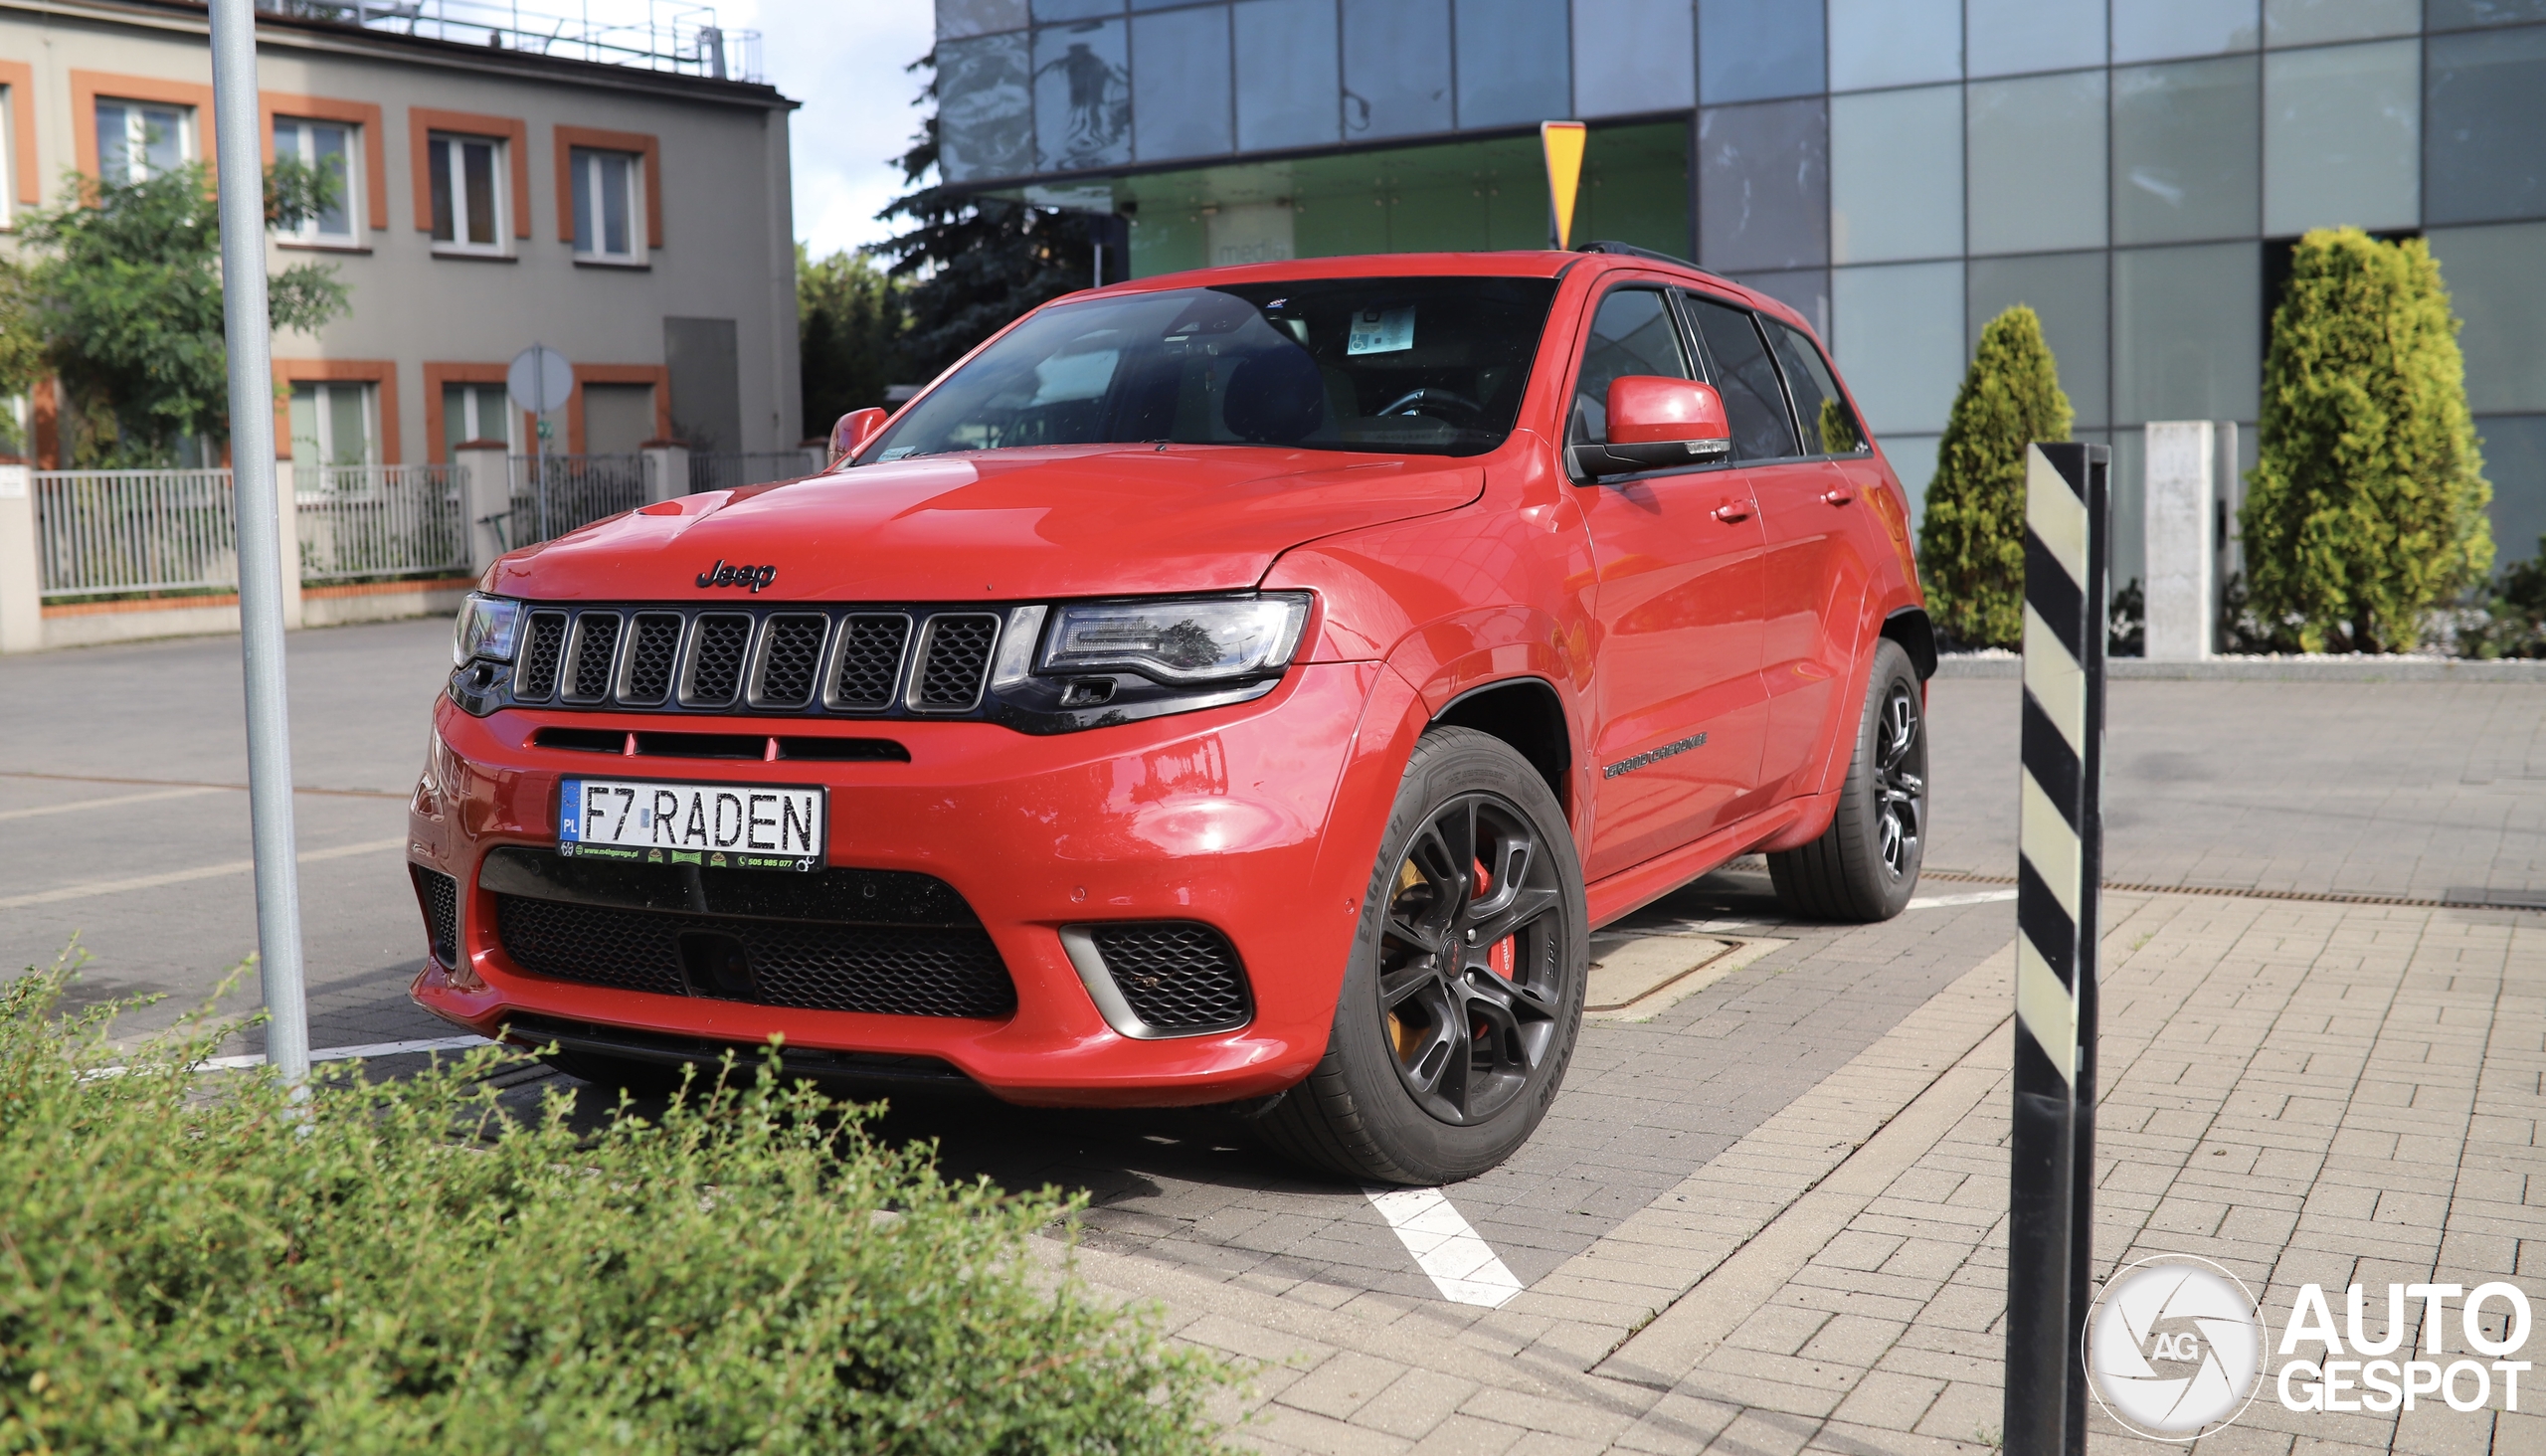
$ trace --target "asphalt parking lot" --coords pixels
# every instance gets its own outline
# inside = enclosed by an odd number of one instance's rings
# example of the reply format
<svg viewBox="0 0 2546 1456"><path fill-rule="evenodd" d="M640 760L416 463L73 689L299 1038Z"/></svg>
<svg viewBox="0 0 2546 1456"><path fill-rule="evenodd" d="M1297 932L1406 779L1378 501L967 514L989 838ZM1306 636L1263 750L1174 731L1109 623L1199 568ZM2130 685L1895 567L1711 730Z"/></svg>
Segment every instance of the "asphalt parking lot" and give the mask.
<svg viewBox="0 0 2546 1456"><path fill-rule="evenodd" d="M2010 939L2017 682L1948 676L1931 685L1933 816L1922 900L1896 922L1869 928L1783 921L1754 865L1737 864L1639 913L1621 931L1747 942L1755 958L1647 1019L1590 1021L1564 1091L1538 1137L1509 1166L1450 1190L1456 1206L1522 1286L1546 1274L1810 1089ZM2107 878L2129 884L2435 900L2485 888L2511 897L2546 885L2546 683L2130 681L2112 684L2107 796ZM12 967L50 963L76 935L90 956L79 998L166 997L122 1023L136 1035L203 1001L255 942L237 639L218 637L44 654L0 661L0 955ZM949 1172L1085 1189L1090 1243L1338 1306L1363 1294L1433 1300L1439 1290L1362 1191L1298 1178L1216 1115L1030 1113L960 1099L895 1109L889 1132L938 1140ZM398 847L431 700L447 670L448 624L426 621L297 633L290 640L294 762L313 1042L323 1048L449 1035L405 999L424 935ZM230 1010L254 1005L253 978L222 1002Z"/></svg>

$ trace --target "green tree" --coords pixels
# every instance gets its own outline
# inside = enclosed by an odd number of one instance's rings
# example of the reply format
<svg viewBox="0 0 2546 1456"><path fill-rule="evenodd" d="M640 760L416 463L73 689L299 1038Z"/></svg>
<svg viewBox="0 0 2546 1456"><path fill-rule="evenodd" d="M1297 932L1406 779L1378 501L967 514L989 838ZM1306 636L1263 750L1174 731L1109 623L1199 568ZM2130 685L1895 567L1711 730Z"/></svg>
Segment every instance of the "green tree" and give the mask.
<svg viewBox="0 0 2546 1456"><path fill-rule="evenodd" d="M2485 577L2494 553L2485 508L2490 498L2465 398L2457 325L2437 264L2421 239L2388 245L2347 227L2307 233L2296 247L2286 291L2274 312L2260 415L2260 455L2241 514L2252 610L2281 645L2313 650L2390 651L2415 645L2428 613L2446 597Z"/></svg>
<svg viewBox="0 0 2546 1456"><path fill-rule="evenodd" d="M79 465L154 465L171 463L185 439L226 437L228 406L218 207L201 166L188 166L145 180L106 186L74 177L57 207L28 215L20 235L36 258L25 271L23 315L16 348L35 354L62 383L74 456ZM331 269L303 263L271 275L270 314L275 329L311 330L348 310L348 293ZM286 225L327 205L337 184L332 176L286 160L266 178L268 221Z"/></svg>
<svg viewBox="0 0 2546 1456"><path fill-rule="evenodd" d="M2056 362L2043 337L2039 316L2021 303L2001 313L1986 326L1952 407L1923 508L1919 544L1920 572L1932 618L1941 633L1969 644L2015 647L2022 633L2025 458L2028 443L2068 440L2073 410L2058 381Z"/></svg>
<svg viewBox="0 0 2546 1456"><path fill-rule="evenodd" d="M911 383L930 379L998 329L1029 309L1089 283L1095 259L1087 217L1012 201L973 196L925 180L937 171L939 150L933 52L909 69L931 73L920 99L931 108L911 148L897 161L914 190L888 205L878 216L908 222L909 230L867 250L890 261L887 273L908 282L902 368Z"/></svg>
<svg viewBox="0 0 2546 1456"><path fill-rule="evenodd" d="M841 253L814 262L799 243L797 272L804 422L809 434L822 434L842 414L854 409L884 405L886 386L895 383L905 319L904 284L883 273L862 255Z"/></svg>

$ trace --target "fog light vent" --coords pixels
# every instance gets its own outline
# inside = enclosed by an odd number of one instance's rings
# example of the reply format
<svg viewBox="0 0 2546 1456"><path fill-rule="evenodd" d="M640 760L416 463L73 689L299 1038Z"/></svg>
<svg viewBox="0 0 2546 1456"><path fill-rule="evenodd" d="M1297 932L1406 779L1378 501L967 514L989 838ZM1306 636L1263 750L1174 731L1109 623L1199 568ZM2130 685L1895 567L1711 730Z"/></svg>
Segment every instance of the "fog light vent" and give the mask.
<svg viewBox="0 0 2546 1456"><path fill-rule="evenodd" d="M1147 1038L1194 1035L1237 1028L1251 1019L1252 1007L1246 978L1234 948L1217 929L1194 921L1101 923L1067 928L1060 933L1075 968L1110 1024L1126 1035Z"/></svg>

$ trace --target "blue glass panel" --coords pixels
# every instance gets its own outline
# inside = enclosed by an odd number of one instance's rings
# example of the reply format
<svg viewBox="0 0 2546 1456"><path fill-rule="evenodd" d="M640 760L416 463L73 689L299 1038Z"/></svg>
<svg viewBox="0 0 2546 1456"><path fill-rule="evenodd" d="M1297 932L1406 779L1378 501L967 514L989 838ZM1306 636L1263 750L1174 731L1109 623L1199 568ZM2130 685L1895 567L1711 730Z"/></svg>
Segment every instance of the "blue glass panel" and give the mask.
<svg viewBox="0 0 2546 1456"><path fill-rule="evenodd" d="M1962 87L1946 86L1836 95L1831 98L1831 260L1844 264L1943 257L1962 253L1964 215Z"/></svg>
<svg viewBox="0 0 2546 1456"><path fill-rule="evenodd" d="M2527 413L2546 412L2546 223L2438 230L2427 235L2462 328L2459 334L2469 408L2480 413Z"/></svg>
<svg viewBox="0 0 2546 1456"><path fill-rule="evenodd" d="M1828 0L1830 88L1839 91L1959 80L1962 73L1962 0Z"/></svg>
<svg viewBox="0 0 2546 1456"><path fill-rule="evenodd" d="M1791 0L1707 0L1700 10L1700 99L1708 104L1803 94L1823 90L1824 46L1822 5Z"/></svg>
<svg viewBox="0 0 2546 1456"><path fill-rule="evenodd" d="M1831 324L1830 275L1826 268L1764 273L1746 273L1734 276L1734 280L1786 304L1808 321L1819 336L1828 339Z"/></svg>
<svg viewBox="0 0 2546 1456"><path fill-rule="evenodd" d="M1449 0L1343 0L1344 64L1344 127L1349 139L1448 131L1453 125Z"/></svg>
<svg viewBox="0 0 2546 1456"><path fill-rule="evenodd" d="M1821 267L1828 262L1827 121L1825 102L1820 97L1701 110L1699 140L1700 262L1711 270L1728 273Z"/></svg>
<svg viewBox="0 0 2546 1456"><path fill-rule="evenodd" d="M2433 37L2426 41L2425 224L2429 225L2546 217L2546 27Z"/></svg>
<svg viewBox="0 0 2546 1456"><path fill-rule="evenodd" d="M2540 554L2540 536L2546 536L2546 415L2477 418L2474 423L2493 495L2489 513L2499 563L2530 559Z"/></svg>
<svg viewBox="0 0 2546 1456"><path fill-rule="evenodd" d="M2042 322L2045 339L2054 356L2060 385L2069 396L2080 427L2101 427L2107 419L2108 344L2107 256L2100 251L1971 261L1967 273L1967 336L1975 345L1984 326L2006 308L2022 303L2033 308Z"/></svg>
<svg viewBox="0 0 2546 1456"><path fill-rule="evenodd" d="M2409 40L2276 52L2265 58L2265 234L2290 237L2315 227L2351 225L2372 229L2412 228L2420 217L2420 42Z"/></svg>
<svg viewBox="0 0 2546 1456"><path fill-rule="evenodd" d="M936 0L936 35L940 42L1022 28L1029 19L1027 0Z"/></svg>
<svg viewBox="0 0 2546 1456"><path fill-rule="evenodd" d="M2012 253L2099 247L2106 245L2107 72L2093 70L1969 84L1967 89L1969 248L1975 253Z"/></svg>
<svg viewBox="0 0 2546 1456"><path fill-rule="evenodd" d="M1134 151L1143 161L1224 153L1232 148L1229 13L1225 7L1207 6L1137 16L1132 22Z"/></svg>
<svg viewBox="0 0 2546 1456"><path fill-rule="evenodd" d="M2106 16L2104 0L1966 0L1966 70L1972 78L2104 65L2106 58Z"/></svg>
<svg viewBox="0 0 2546 1456"><path fill-rule="evenodd" d="M2226 53L2257 48L2260 38L2260 18L2257 0L2112 0L2112 60L2117 64Z"/></svg>
<svg viewBox="0 0 2546 1456"><path fill-rule="evenodd" d="M2427 28L2433 32L2516 24L2546 20L2546 0L2427 0Z"/></svg>
<svg viewBox="0 0 2546 1456"><path fill-rule="evenodd" d="M1034 34L1032 57L1036 170L1048 172L1117 165L1130 161L1130 81L1125 24L1119 20L1040 28Z"/></svg>
<svg viewBox="0 0 2546 1456"><path fill-rule="evenodd" d="M1575 0L1572 27L1575 113L1584 116L1618 115L1687 108L1695 104L1695 12L1688 0Z"/></svg>
<svg viewBox="0 0 2546 1456"><path fill-rule="evenodd" d="M2422 25L2422 0L2264 0L2265 44L2269 47L2304 45L2414 34ZM2546 15L2546 0L2541 0L2541 15Z"/></svg>
<svg viewBox="0 0 2546 1456"><path fill-rule="evenodd" d="M1457 124L1463 128L1527 123L1571 116L1570 66L1567 8L1562 0L1457 0L1454 7L1457 55Z"/></svg>
<svg viewBox="0 0 2546 1456"><path fill-rule="evenodd" d="M1235 39L1237 143L1242 150L1274 149L1335 142L1339 136L1337 13L1333 0L1244 0L1232 10Z"/></svg>
<svg viewBox="0 0 2546 1456"><path fill-rule="evenodd" d="M2253 420L2258 410L2262 346L2261 259L2257 242L2135 250L2113 254L2113 376L2115 425L2136 426L2151 420Z"/></svg>
<svg viewBox="0 0 2546 1456"><path fill-rule="evenodd" d="M2259 58L2250 56L2117 70L2112 73L2112 229L2115 243L2152 243L2257 235L2261 162Z"/></svg>
<svg viewBox="0 0 2546 1456"><path fill-rule="evenodd" d="M1963 264L1947 262L1834 270L1832 341L1836 360L1872 431L1919 434L1942 430L1964 367Z"/></svg>
<svg viewBox="0 0 2546 1456"><path fill-rule="evenodd" d="M955 182L1021 175L1035 170L1027 36L1019 32L969 41L940 43L937 47L941 167L948 180Z"/></svg>
<svg viewBox="0 0 2546 1456"><path fill-rule="evenodd" d="M1032 18L1037 23L1063 22L1120 15L1124 9L1123 0L1031 0Z"/></svg>

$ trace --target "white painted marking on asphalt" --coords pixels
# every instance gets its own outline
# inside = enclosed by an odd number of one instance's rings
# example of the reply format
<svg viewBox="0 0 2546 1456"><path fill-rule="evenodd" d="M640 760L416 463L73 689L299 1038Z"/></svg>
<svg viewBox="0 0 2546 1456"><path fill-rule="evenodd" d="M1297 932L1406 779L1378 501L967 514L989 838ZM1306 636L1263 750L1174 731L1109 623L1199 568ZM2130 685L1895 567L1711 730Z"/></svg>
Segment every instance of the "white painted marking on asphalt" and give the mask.
<svg viewBox="0 0 2546 1456"><path fill-rule="evenodd" d="M0 812L0 820L9 820L67 813L222 793L235 792L213 787L189 787L137 794L77 801Z"/></svg>
<svg viewBox="0 0 2546 1456"><path fill-rule="evenodd" d="M2017 899L2018 891L2012 887L2004 889L1960 894L1911 898L1905 906L1905 910L1912 910L2011 901Z"/></svg>
<svg viewBox="0 0 2546 1456"><path fill-rule="evenodd" d="M1446 1300L1497 1309L1522 1292L1522 1284L1438 1188L1364 1188L1365 1194Z"/></svg>
<svg viewBox="0 0 2546 1456"><path fill-rule="evenodd" d="M375 1058L402 1054L445 1051L461 1051L494 1043L473 1034L449 1037L366 1044L313 1050L309 1055L312 1063ZM265 1054L244 1054L210 1058L195 1064L193 1070L240 1070L261 1067L268 1063ZM88 1078L120 1076L134 1070L129 1065L117 1065L91 1069L84 1075Z"/></svg>
<svg viewBox="0 0 2546 1456"><path fill-rule="evenodd" d="M0 911L207 879L251 871L255 863L254 859L242 859L196 868L118 880L85 882L34 893L0 899ZM296 859L303 864L404 847L407 839L401 837L299 852Z"/></svg>

